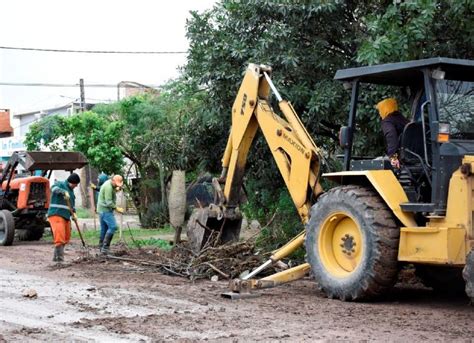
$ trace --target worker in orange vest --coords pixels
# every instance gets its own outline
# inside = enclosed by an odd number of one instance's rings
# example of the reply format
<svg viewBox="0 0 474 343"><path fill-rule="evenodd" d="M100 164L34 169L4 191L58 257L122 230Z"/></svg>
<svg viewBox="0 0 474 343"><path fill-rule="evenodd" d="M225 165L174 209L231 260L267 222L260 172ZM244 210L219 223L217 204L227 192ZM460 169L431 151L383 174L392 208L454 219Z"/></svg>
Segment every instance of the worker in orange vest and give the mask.
<svg viewBox="0 0 474 343"><path fill-rule="evenodd" d="M75 212L75 199L74 190L80 182L80 178L76 173L72 173L65 181L56 181L51 190L51 198L47 216L51 226L54 240L54 254L53 261L60 263L64 261L64 247L69 242L71 235L71 217L77 220ZM72 214L70 210L69 205L71 206Z"/></svg>

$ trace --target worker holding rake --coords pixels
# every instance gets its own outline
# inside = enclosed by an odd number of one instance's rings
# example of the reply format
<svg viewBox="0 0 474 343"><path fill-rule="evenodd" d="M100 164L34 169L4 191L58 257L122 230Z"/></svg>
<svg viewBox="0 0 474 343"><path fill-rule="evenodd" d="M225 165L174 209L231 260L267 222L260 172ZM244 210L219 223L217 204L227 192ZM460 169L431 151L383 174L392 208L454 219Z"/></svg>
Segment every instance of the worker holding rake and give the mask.
<svg viewBox="0 0 474 343"><path fill-rule="evenodd" d="M50 223L53 235L54 243L54 254L53 261L60 263L64 261L64 246L69 243L71 235L71 217L77 221L77 218L74 210L75 200L74 190L80 182L80 178L76 173L72 173L65 181L57 181L53 186L51 190L51 196L50 205L47 214L48 220ZM71 204L72 211L70 211L68 204Z"/></svg>
<svg viewBox="0 0 474 343"><path fill-rule="evenodd" d="M112 239L117 229L117 224L114 215L114 211L120 213L124 212L123 208L117 207L116 204L116 192L120 190L123 185L123 178L119 175L114 175L111 179L106 181L102 186L100 190L97 205L97 213L99 213L101 231L99 244L101 253L104 254L108 254Z"/></svg>

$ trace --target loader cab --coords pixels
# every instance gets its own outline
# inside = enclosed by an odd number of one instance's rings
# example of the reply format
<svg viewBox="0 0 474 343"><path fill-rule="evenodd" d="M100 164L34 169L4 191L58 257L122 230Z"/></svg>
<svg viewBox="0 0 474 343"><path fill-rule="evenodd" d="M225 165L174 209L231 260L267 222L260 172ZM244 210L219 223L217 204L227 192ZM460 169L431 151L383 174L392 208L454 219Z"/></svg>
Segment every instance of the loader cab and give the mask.
<svg viewBox="0 0 474 343"><path fill-rule="evenodd" d="M348 124L341 129L340 134L341 147L344 151L343 167L345 171L356 171L372 169L392 169L390 163L383 159L358 159L353 157L353 143L357 133L357 115L361 85L368 84L400 87L411 90L410 104L405 107L411 109L409 113L402 113L410 120L400 137L400 156L401 168L393 171L408 197L409 201L400 205L403 211L435 216L443 216L446 211L449 183L452 173L460 168L464 155L474 155L474 61L448 58L431 58L427 59L347 69L337 71L334 79L342 81L351 94Z"/></svg>

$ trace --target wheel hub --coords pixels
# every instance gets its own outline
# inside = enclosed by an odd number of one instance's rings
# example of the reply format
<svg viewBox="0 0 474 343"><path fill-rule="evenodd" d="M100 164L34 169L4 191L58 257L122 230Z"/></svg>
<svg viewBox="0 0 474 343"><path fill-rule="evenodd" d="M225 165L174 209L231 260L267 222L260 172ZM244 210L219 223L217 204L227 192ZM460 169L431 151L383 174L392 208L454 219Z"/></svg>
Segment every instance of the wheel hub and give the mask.
<svg viewBox="0 0 474 343"><path fill-rule="evenodd" d="M350 216L344 213L336 213L329 217L322 225L319 241L320 256L324 265L327 270L336 276L341 277L347 276L355 270L359 266L362 256L362 233L357 222Z"/></svg>
<svg viewBox="0 0 474 343"><path fill-rule="evenodd" d="M347 234L345 234L341 239L342 243L343 242L340 246L342 248L342 252L348 256L351 256L352 253L355 253L355 247L357 244L355 241L355 240L354 236Z"/></svg>

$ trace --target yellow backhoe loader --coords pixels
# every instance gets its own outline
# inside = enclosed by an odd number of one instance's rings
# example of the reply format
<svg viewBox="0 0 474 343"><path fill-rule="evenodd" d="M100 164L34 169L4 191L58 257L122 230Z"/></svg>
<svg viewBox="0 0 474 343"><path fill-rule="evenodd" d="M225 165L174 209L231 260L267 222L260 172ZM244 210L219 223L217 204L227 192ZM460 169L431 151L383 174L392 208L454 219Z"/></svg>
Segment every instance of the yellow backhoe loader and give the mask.
<svg viewBox="0 0 474 343"><path fill-rule="evenodd" d="M416 266L417 272L426 284L441 291L453 290L461 285L469 297L474 301L474 234L472 225L474 204L474 61L442 58L420 60L341 70L335 76L352 93L348 124L340 129L340 145L344 152L343 171L321 174L321 152L310 136L290 103L282 99L270 78L271 67L249 64L232 109L232 126L222 161L223 170L220 179L212 181L216 191L215 204L195 210L188 224L188 236L195 250L201 249L211 235L216 233L221 243L239 239L242 216L238 208L247 155L259 127L263 133L306 230L272 254L268 261L243 278L230 281L229 298L239 298L251 295L253 290L272 287L298 279L311 272L320 288L330 297L345 300L363 300L377 297L389 290L396 281L400 265L410 263ZM406 87L412 94L410 121L400 138L400 169L395 170L387 158L352 157L353 144L357 126L357 106L361 84L376 84ZM304 243L308 262L261 279L254 279L258 273L290 254ZM324 192L319 182L321 177L335 181L340 185ZM271 90L277 98L282 117L275 113L269 102Z"/></svg>

